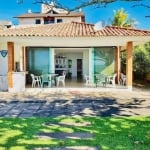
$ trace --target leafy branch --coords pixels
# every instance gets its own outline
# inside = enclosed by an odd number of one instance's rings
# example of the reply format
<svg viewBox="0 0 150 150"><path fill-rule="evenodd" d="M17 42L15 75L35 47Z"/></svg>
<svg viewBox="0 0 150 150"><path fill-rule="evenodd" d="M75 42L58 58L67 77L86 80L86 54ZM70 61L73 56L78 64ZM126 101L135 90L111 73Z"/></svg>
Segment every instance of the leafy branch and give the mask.
<svg viewBox="0 0 150 150"><path fill-rule="evenodd" d="M150 5L141 3L142 4L138 4L131 6L134 7L144 7L150 9ZM144 16L148 18L149 16L150 18L150 15L146 16Z"/></svg>
<svg viewBox="0 0 150 150"><path fill-rule="evenodd" d="M81 9L82 8L89 7L87 6L92 6L96 5L98 7L105 7L109 4L121 1L124 2L129 2L127 3L132 2L141 2L143 3L133 5L132 7L144 7L150 9L150 4L146 3L145 5L144 0L75 0L79 3L78 5L73 7L73 8L66 7L61 3L60 3L56 0L34 0L33 3L34 4L42 4L51 5L51 1L52 2L56 5L54 6L57 7L62 8L68 11L69 12ZM24 4L22 3L26 0L17 0L18 5L19 4ZM149 14L148 16L144 16L146 17L150 17Z"/></svg>

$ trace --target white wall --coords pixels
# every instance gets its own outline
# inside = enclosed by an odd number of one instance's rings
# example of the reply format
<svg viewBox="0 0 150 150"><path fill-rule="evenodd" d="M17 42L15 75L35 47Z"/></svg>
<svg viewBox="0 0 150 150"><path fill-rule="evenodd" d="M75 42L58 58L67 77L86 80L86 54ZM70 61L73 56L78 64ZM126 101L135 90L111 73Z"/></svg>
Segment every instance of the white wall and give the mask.
<svg viewBox="0 0 150 150"><path fill-rule="evenodd" d="M66 56L66 64L68 64L68 59L71 59L72 61L72 66L70 70L72 73L72 77L77 77L77 59L82 59L82 72L83 78L85 74L89 74L89 57L90 59L89 53L90 55L89 50L91 49L87 48L81 49L79 48L75 49L77 48L71 49L71 48L67 50L65 49L56 50L55 53L55 55L62 56L60 55L65 56ZM68 67L67 65L66 67Z"/></svg>
<svg viewBox="0 0 150 150"><path fill-rule="evenodd" d="M2 57L1 53L0 56L0 75L7 75L8 69L8 55L7 53L6 57ZM3 44L0 43L0 50L7 50L7 43Z"/></svg>
<svg viewBox="0 0 150 150"><path fill-rule="evenodd" d="M41 24L43 24L43 18L23 18L25 19L20 18L19 21L19 25L26 25L33 24L31 25L35 24L35 20L37 19L41 20Z"/></svg>
<svg viewBox="0 0 150 150"><path fill-rule="evenodd" d="M14 43L14 63L17 62L21 63L20 64L20 71L23 71L23 66L22 62L23 62L22 50L22 46L20 44L16 43ZM6 75L8 71L8 55L7 53L6 57L2 57L1 53L0 55L0 74L5 74ZM4 43L6 44L0 44L0 50L7 50L7 42Z"/></svg>
<svg viewBox="0 0 150 150"><path fill-rule="evenodd" d="M64 52L66 53L59 52L61 53L57 52L58 57L59 56L66 56L66 65L69 65L68 64L68 59L71 59L72 61L72 66L73 67L69 68L69 70L72 74L72 77L77 77L77 59L83 59L83 53L81 52L76 52L72 51L70 52ZM67 67L69 66L65 66Z"/></svg>
<svg viewBox="0 0 150 150"><path fill-rule="evenodd" d="M32 24L32 25L36 23L34 22L38 19L41 20L41 24L44 24L44 19L42 18L19 18L19 25L28 25ZM80 16L78 17L55 17L55 23L57 23L57 19L62 19L64 24L65 21L65 23L68 22L73 22L71 21L77 22L81 22L82 20Z"/></svg>
<svg viewBox="0 0 150 150"><path fill-rule="evenodd" d="M67 58L67 60L70 59L72 60L72 68L71 66L70 70L72 73L72 77L77 77L77 59L83 59L83 53L77 53L71 52L73 53L66 53L65 55Z"/></svg>
<svg viewBox="0 0 150 150"><path fill-rule="evenodd" d="M88 75L89 75L89 49L88 49L84 51L83 52L83 78L85 74Z"/></svg>
<svg viewBox="0 0 150 150"><path fill-rule="evenodd" d="M72 21L77 22L81 22L82 21L80 16L78 17L55 17L55 21L57 24L57 19L62 19L63 21L63 23L74 22Z"/></svg>
<svg viewBox="0 0 150 150"><path fill-rule="evenodd" d="M90 48L89 51L89 58L88 56L89 60L89 76L93 77L94 73L94 67L93 63L94 65L93 54L94 49L92 48ZM91 79L94 80L94 78Z"/></svg>

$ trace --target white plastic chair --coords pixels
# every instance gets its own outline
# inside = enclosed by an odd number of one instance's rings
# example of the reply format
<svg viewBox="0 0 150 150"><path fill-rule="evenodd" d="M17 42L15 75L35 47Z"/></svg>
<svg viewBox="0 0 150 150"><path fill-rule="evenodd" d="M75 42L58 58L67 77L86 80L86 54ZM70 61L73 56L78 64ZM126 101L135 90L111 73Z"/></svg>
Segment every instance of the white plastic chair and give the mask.
<svg viewBox="0 0 150 150"><path fill-rule="evenodd" d="M125 85L126 83L126 74L125 76L122 72L120 78L120 83L121 85Z"/></svg>
<svg viewBox="0 0 150 150"><path fill-rule="evenodd" d="M96 83L96 87L99 85L103 85L103 87L106 87L107 79L105 75L101 74L97 74L95 75Z"/></svg>
<svg viewBox="0 0 150 150"><path fill-rule="evenodd" d="M41 76L42 82L41 83L41 87L44 87L45 82L47 85L48 83L48 87L51 87L51 81L52 83L51 78L52 77L48 74L42 74Z"/></svg>
<svg viewBox="0 0 150 150"><path fill-rule="evenodd" d="M41 85L41 80L40 76L36 76L33 74L31 74L32 82L32 87L35 87L37 83L38 87L42 86Z"/></svg>
<svg viewBox="0 0 150 150"><path fill-rule="evenodd" d="M57 87L61 84L62 84L64 88L65 86L65 76L67 75L63 74L65 75L59 76L56 78Z"/></svg>
<svg viewBox="0 0 150 150"><path fill-rule="evenodd" d="M114 75L109 78L109 82L114 86L116 85L115 78L116 80L116 74L117 76L116 72Z"/></svg>
<svg viewBox="0 0 150 150"><path fill-rule="evenodd" d="M85 80L86 84L85 82L86 86L87 88L92 82L92 80L89 75L85 75Z"/></svg>

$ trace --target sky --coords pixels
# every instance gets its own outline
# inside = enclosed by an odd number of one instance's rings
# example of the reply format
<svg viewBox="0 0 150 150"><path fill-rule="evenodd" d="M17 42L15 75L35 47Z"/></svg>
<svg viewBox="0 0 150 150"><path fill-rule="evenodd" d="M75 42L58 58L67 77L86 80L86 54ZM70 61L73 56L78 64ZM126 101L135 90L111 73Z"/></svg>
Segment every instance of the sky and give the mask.
<svg viewBox="0 0 150 150"><path fill-rule="evenodd" d="M149 18L144 17L150 15L150 9L143 7L134 7L132 6L138 3L136 2L123 2L119 1L119 2L112 3L106 6L107 7L102 7L92 6L83 8L82 10L85 14L86 22L94 24L100 21L104 21L107 26L110 22L111 18L113 18L113 11L122 8L129 14L129 18L136 19L136 23L137 22L136 28L142 29L146 29L150 30L150 16ZM17 24L17 19L15 18L13 18L22 14L27 13L28 9L31 9L33 13L34 12L40 12L41 7L40 4L33 4L34 0L24 0L24 3L22 4L17 4L17 0L0 0L0 20L10 20L15 24ZM80 0L57 0L58 2L62 4L66 7L72 8L79 3ZM143 0L144 2L150 6L150 0Z"/></svg>

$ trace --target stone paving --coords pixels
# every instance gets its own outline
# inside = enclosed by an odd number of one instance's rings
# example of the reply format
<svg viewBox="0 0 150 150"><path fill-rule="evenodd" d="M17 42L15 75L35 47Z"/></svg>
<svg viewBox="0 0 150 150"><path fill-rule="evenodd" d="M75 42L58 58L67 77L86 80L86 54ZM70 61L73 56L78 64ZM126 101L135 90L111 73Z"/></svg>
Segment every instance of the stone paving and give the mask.
<svg viewBox="0 0 150 150"><path fill-rule="evenodd" d="M135 116L139 115L150 116L150 92L143 93L145 92L118 92L120 93L114 92L100 92L92 93L88 92L88 93L77 91L69 91L65 93L59 91L57 92L38 92L26 93L28 92L22 93L15 93L15 94L4 92L0 92L0 117L36 117L57 116L66 115L71 116L75 115L88 116Z"/></svg>
<svg viewBox="0 0 150 150"><path fill-rule="evenodd" d="M91 100L93 99L86 100L82 100L64 101L64 100L48 102L44 101L26 101L22 102L18 101L0 102L0 117L40 117L51 116L55 117L63 115L74 116L72 115L91 116L122 116L139 115L139 111L143 109L146 111L146 110L150 108L150 106L146 106L144 109L143 106L140 106L139 102L137 101L133 103L127 104L118 104L113 100L105 98L98 100Z"/></svg>

